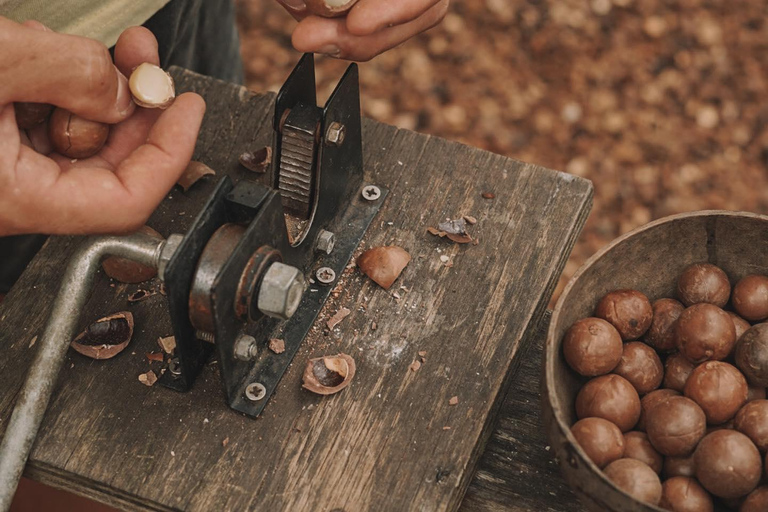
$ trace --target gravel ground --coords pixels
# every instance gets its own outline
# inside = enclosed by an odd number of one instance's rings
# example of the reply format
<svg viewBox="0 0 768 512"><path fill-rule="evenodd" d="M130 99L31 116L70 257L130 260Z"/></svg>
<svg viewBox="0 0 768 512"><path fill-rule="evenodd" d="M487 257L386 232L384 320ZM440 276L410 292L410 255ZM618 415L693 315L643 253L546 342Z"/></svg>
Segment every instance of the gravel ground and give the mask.
<svg viewBox="0 0 768 512"><path fill-rule="evenodd" d="M511 157L589 178L596 185L594 210L566 268L561 286L590 255L614 238L654 219L679 212L714 208L768 213L768 4L763 0L456 0L442 25L361 66L363 113L376 120L462 142ZM239 0L239 10L247 83L252 90L277 90L299 56L290 46L290 33L295 22L272 0ZM348 63L322 58L317 65L322 99L326 97Z"/></svg>

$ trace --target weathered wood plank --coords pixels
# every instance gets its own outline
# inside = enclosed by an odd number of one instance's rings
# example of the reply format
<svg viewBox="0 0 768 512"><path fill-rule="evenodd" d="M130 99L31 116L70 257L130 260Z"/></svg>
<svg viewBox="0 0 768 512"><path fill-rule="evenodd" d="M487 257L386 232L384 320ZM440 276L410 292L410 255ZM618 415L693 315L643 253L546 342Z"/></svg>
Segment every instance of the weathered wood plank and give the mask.
<svg viewBox="0 0 768 512"><path fill-rule="evenodd" d="M414 257L393 290L401 295L398 300L351 268L340 278L335 293L261 418L253 421L231 411L225 406L215 363L208 364L190 393L180 394L158 387L147 388L138 382L137 375L160 364L147 362L143 354L157 349L156 338L171 333L162 295L128 306L125 300L138 286L111 286L107 276L99 275L80 325L117 310L130 309L136 317L136 333L130 349L112 360L98 362L70 353L27 468L30 476L125 509L176 510L452 510L458 507L486 440L526 328L538 321L591 204L591 185L586 181L450 142L367 121L364 125L366 181L387 186L392 192L363 242L366 247L397 243ZM272 95L254 95L240 88L176 70L178 89L200 91L209 103L195 158L236 179L255 177L236 163L242 150L260 148L269 143ZM7 418L31 357L30 339L42 330L61 270L77 240L53 237L0 307L0 364L5 376L0 385L0 418ZM350 353L359 365L354 384L335 397L318 397L300 389L302 367L308 357L339 352ZM175 188L148 223L164 235L185 230L214 185L211 179L183 193ZM471 214L480 220L473 230L480 244L459 246L424 233L443 218ZM333 333L323 329L324 321L340 307L353 311ZM408 370L418 351L427 351L426 362L418 372ZM495 200L482 199L483 191L495 192ZM454 266L448 268L439 256L447 255ZM449 406L451 396L458 396L459 405ZM159 287L157 280L141 286Z"/></svg>

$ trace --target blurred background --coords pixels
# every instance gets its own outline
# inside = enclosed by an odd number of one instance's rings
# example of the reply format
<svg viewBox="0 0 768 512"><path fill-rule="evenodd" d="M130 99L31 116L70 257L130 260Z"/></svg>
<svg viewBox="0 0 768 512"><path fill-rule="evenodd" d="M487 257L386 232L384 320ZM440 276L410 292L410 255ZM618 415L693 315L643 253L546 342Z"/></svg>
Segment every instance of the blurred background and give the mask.
<svg viewBox="0 0 768 512"><path fill-rule="evenodd" d="M589 256L614 238L656 218L680 212L712 208L768 213L768 3L764 0L454 0L443 24L360 67L363 114L382 122L454 140L592 180L595 187L594 208L555 293ZM277 90L299 58L289 43L294 21L275 1L237 0L247 84L252 91ZM348 63L327 58L318 60L318 79L324 100Z"/></svg>

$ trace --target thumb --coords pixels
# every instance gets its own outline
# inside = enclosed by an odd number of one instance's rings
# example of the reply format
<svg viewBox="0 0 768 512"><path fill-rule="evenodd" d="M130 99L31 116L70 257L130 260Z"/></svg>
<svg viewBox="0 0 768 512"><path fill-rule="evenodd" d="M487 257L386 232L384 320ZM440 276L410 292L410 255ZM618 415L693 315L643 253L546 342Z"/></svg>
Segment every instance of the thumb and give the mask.
<svg viewBox="0 0 768 512"><path fill-rule="evenodd" d="M23 26L0 17L0 47L4 48L0 56L0 70L13 68L13 75L2 76L0 86L0 105L18 101L27 102L50 103L68 110L87 119L108 123L117 123L128 117L135 108L128 85L128 80L113 64L109 51L103 44L91 39L41 30L37 27Z"/></svg>

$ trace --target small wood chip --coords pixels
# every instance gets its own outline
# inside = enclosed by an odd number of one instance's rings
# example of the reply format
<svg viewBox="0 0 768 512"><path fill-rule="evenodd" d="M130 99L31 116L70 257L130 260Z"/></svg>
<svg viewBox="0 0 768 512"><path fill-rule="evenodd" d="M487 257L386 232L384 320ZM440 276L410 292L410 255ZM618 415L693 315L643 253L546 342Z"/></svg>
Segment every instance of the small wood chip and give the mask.
<svg viewBox="0 0 768 512"><path fill-rule="evenodd" d="M38 338L38 337L36 334L31 340L29 344L29 348L32 348L35 344Z"/></svg>
<svg viewBox="0 0 768 512"><path fill-rule="evenodd" d="M457 396L454 396L450 398L449 403L450 406L454 406L458 404L459 402L459 400Z"/></svg>
<svg viewBox="0 0 768 512"><path fill-rule="evenodd" d="M427 353L427 351L419 351L418 354L421 357L426 357Z"/></svg>
<svg viewBox="0 0 768 512"><path fill-rule="evenodd" d="M157 375L151 370L138 376L138 380L143 384L149 387L153 386L158 380Z"/></svg>
<svg viewBox="0 0 768 512"><path fill-rule="evenodd" d="M374 321L372 322L370 327L372 331L374 331L376 330L378 326L376 322Z"/></svg>
<svg viewBox="0 0 768 512"><path fill-rule="evenodd" d="M158 344L166 354L172 354L176 347L176 342L174 336L169 336L167 337L162 337L158 338Z"/></svg>
<svg viewBox="0 0 768 512"><path fill-rule="evenodd" d="M468 215L464 215L463 218L467 223L471 225L475 225L477 223L477 219L475 217Z"/></svg>
<svg viewBox="0 0 768 512"><path fill-rule="evenodd" d="M239 158L239 163L245 168L253 172L262 174L266 172L267 167L272 163L272 148L268 146L254 152L250 152L248 151L241 154Z"/></svg>
<svg viewBox="0 0 768 512"><path fill-rule="evenodd" d="M140 302L149 298L153 296L158 292L143 290L144 289L139 289L128 297L128 303L133 303Z"/></svg>
<svg viewBox="0 0 768 512"><path fill-rule="evenodd" d="M419 370L421 366L421 362L417 360L411 363L409 367L410 371L411 371L415 372Z"/></svg>
<svg viewBox="0 0 768 512"><path fill-rule="evenodd" d="M481 194L484 199L493 199L495 198L495 194L491 192L484 192Z"/></svg>
<svg viewBox="0 0 768 512"><path fill-rule="evenodd" d="M176 184L180 185L185 192L204 176L209 175L216 175L215 171L201 162L195 161L191 161L181 177Z"/></svg>
<svg viewBox="0 0 768 512"><path fill-rule="evenodd" d="M145 354L146 358L150 361L154 361L161 362L165 359L162 352L151 352Z"/></svg>
<svg viewBox="0 0 768 512"><path fill-rule="evenodd" d="M276 339L270 339L269 344L269 349L273 352L277 354L281 354L285 352L285 344L284 340L275 338Z"/></svg>
<svg viewBox="0 0 768 512"><path fill-rule="evenodd" d="M350 315L351 311L347 308L341 308L327 321L327 325L328 329L332 330L345 318Z"/></svg>
<svg viewBox="0 0 768 512"><path fill-rule="evenodd" d="M222 440L222 445L223 447L227 447L229 443L229 437L226 437L226 438Z"/></svg>
<svg viewBox="0 0 768 512"><path fill-rule="evenodd" d="M472 237L468 234L458 234L446 233L446 237L455 243L464 244L473 242Z"/></svg>

